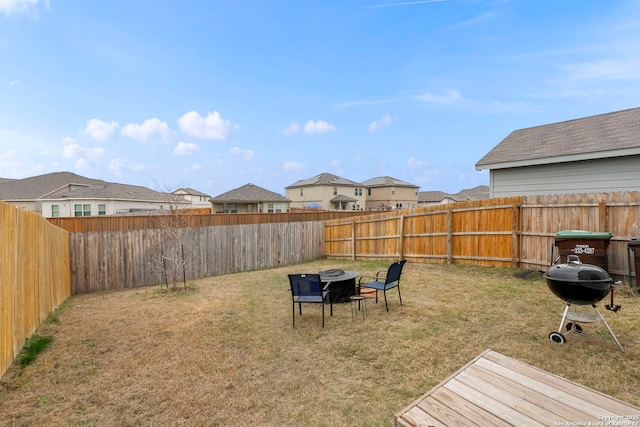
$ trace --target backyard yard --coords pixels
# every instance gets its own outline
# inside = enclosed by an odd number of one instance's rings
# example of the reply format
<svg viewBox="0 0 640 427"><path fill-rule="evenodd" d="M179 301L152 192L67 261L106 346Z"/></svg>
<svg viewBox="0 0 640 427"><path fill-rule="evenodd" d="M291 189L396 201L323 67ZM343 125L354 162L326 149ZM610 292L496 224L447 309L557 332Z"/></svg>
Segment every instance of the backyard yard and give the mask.
<svg viewBox="0 0 640 427"><path fill-rule="evenodd" d="M584 325L584 336L599 337L598 342L569 337L566 344L553 344L547 336L558 327L565 303L552 294L540 274L515 270L453 265L406 263L401 282L403 307L395 290L389 293L389 313L382 304L369 300L367 318L352 320L350 303L334 304L334 313L321 328L321 307L307 304L293 329L288 273L311 273L336 268L370 274L388 266L388 262L319 261L190 281L187 291L169 291L159 286L73 296L38 329L37 335L54 337L50 347L24 368L15 362L0 381L0 426L228 426L392 426L393 415L488 348L640 407L640 300L625 284L616 289L616 303L623 307L616 313L604 309L607 298L598 305L626 352L622 352L607 336L601 323Z"/></svg>

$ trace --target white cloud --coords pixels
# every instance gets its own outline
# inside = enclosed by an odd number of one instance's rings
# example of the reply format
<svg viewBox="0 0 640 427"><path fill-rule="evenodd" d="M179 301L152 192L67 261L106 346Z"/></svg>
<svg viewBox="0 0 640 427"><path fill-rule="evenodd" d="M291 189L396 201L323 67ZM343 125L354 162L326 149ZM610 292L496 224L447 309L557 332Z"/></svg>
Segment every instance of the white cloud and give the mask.
<svg viewBox="0 0 640 427"><path fill-rule="evenodd" d="M179 155L191 155L198 151L200 147L197 144L184 142L185 141L180 141L176 146L174 149L174 154Z"/></svg>
<svg viewBox="0 0 640 427"><path fill-rule="evenodd" d="M167 123L156 118L153 118L146 120L141 124L134 124L134 123L126 125L121 131L122 135L132 138L141 142L146 142L155 135L159 136L163 139L170 135L171 131Z"/></svg>
<svg viewBox="0 0 640 427"><path fill-rule="evenodd" d="M429 93L417 96L416 99L422 101L440 104L445 104L464 103L468 102L460 93L458 90L447 90L444 94L440 95Z"/></svg>
<svg viewBox="0 0 640 427"><path fill-rule="evenodd" d="M108 166L110 170L116 174L116 175L120 176L124 170L133 171L138 171L146 169L143 164L135 163L129 160L116 158L110 161Z"/></svg>
<svg viewBox="0 0 640 427"><path fill-rule="evenodd" d="M296 122L292 122L283 132L284 135L289 136L295 134L299 132L301 128L300 124Z"/></svg>
<svg viewBox="0 0 640 427"><path fill-rule="evenodd" d="M304 128L304 133L309 134L315 134L332 132L336 131L336 127L324 121L320 120L316 122L310 120L305 123Z"/></svg>
<svg viewBox="0 0 640 427"><path fill-rule="evenodd" d="M288 161L283 163L283 171L287 171L300 172L304 171L306 169L305 164L297 162L294 162Z"/></svg>
<svg viewBox="0 0 640 427"><path fill-rule="evenodd" d="M609 81L635 79L640 78L640 56L626 58L622 60L610 59L598 60L587 62L564 65L560 68L569 74L568 78L572 80L587 81Z"/></svg>
<svg viewBox="0 0 640 427"><path fill-rule="evenodd" d="M85 132L92 138L99 141L105 141L109 139L113 136L115 130L119 125L118 123L113 121L108 123L104 121L97 119L90 119L87 123Z"/></svg>
<svg viewBox="0 0 640 427"><path fill-rule="evenodd" d="M16 14L27 12L34 11L39 4L43 4L49 10L49 0L0 0L0 12L7 15Z"/></svg>
<svg viewBox="0 0 640 427"><path fill-rule="evenodd" d="M77 144L75 139L68 137L63 139L64 148L63 148L62 157L68 159L78 157L87 157L92 159L100 157L104 155L106 150L101 147L83 147Z"/></svg>
<svg viewBox="0 0 640 427"><path fill-rule="evenodd" d="M230 121L222 119L220 115L217 111L210 113L205 117L200 116L196 111L190 111L177 120L181 130L186 134L197 138L211 140L225 140L232 127L232 125Z"/></svg>
<svg viewBox="0 0 640 427"><path fill-rule="evenodd" d="M407 168L410 170L418 169L423 167L427 167L429 164L428 162L419 160L414 157L412 157L408 159L407 164Z"/></svg>
<svg viewBox="0 0 640 427"><path fill-rule="evenodd" d="M253 150L245 149L240 149L242 148L235 146L237 147L232 147L230 150L231 154L235 155L240 156L244 159L242 160L248 161L253 160L254 156L254 154Z"/></svg>
<svg viewBox="0 0 640 427"><path fill-rule="evenodd" d="M395 122L395 118L393 118L389 115L387 114L377 121L373 121L369 126L368 128L369 132L375 132L389 126L394 122Z"/></svg>

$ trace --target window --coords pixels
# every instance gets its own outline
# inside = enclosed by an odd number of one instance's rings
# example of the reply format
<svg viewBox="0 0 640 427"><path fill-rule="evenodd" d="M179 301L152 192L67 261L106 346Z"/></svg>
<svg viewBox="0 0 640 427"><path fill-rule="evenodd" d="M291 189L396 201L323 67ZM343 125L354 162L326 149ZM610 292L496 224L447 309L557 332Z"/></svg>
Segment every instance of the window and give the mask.
<svg viewBox="0 0 640 427"><path fill-rule="evenodd" d="M267 213L273 213L274 211L274 204L272 203L268 203L267 206Z"/></svg>
<svg viewBox="0 0 640 427"><path fill-rule="evenodd" d="M391 187L391 194L395 194L395 187Z"/></svg>
<svg viewBox="0 0 640 427"><path fill-rule="evenodd" d="M300 191L300 195L301 197L304 196L303 191L305 189L301 188Z"/></svg>
<svg viewBox="0 0 640 427"><path fill-rule="evenodd" d="M91 205L89 204L75 204L74 207L74 216L77 217L87 216L91 216Z"/></svg>
<svg viewBox="0 0 640 427"><path fill-rule="evenodd" d="M336 196L338 194L337 189L337 187L333 187L333 195Z"/></svg>
<svg viewBox="0 0 640 427"><path fill-rule="evenodd" d="M222 213L237 213L237 205L235 204L226 204L223 209Z"/></svg>
<svg viewBox="0 0 640 427"><path fill-rule="evenodd" d="M98 207L98 215L106 215L106 204L99 204Z"/></svg>
<svg viewBox="0 0 640 427"><path fill-rule="evenodd" d="M277 213L281 213L282 211L281 203L280 205L279 203L275 205L275 212Z"/></svg>
<svg viewBox="0 0 640 427"><path fill-rule="evenodd" d="M51 208L51 216L55 218L60 217L60 214L59 205L52 205Z"/></svg>
<svg viewBox="0 0 640 427"><path fill-rule="evenodd" d="M362 196L362 188L355 188L355 196Z"/></svg>
<svg viewBox="0 0 640 427"><path fill-rule="evenodd" d="M372 194L371 188L368 188L367 191L367 195L369 196L373 195Z"/></svg>
<svg viewBox="0 0 640 427"><path fill-rule="evenodd" d="M402 203L396 203L395 207L397 208L395 209L401 209L402 207Z"/></svg>

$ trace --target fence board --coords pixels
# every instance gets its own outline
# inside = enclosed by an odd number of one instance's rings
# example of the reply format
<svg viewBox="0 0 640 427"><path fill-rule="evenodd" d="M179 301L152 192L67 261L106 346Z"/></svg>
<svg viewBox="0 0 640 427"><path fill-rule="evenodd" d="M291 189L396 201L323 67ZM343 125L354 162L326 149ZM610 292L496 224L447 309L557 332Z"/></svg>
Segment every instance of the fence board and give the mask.
<svg viewBox="0 0 640 427"><path fill-rule="evenodd" d="M307 221L294 223L271 223L208 227L179 227L175 228L105 231L71 233L71 281L74 294L103 290L111 290L165 283L161 253L168 254L172 251L180 255L183 247L186 261L185 269L187 280L242 271L261 269L324 257L324 223ZM182 279L182 268L176 266L178 279Z"/></svg>
<svg viewBox="0 0 640 427"><path fill-rule="evenodd" d="M606 231L613 234L609 248L609 273L618 276L629 276L627 245L630 239L639 237L640 211L638 192L610 193L531 196L458 203L364 217L356 217L349 221L331 220L326 222L326 257L341 258L350 257L358 259L379 258L403 258L421 262L469 263L487 266L512 266L527 269L543 269L552 262L554 238L559 231L575 229L591 231ZM355 247L349 245L352 241L356 242Z"/></svg>
<svg viewBox="0 0 640 427"><path fill-rule="evenodd" d="M47 315L69 297L71 293L69 233L50 224L38 214L14 206L0 200L0 376L5 372L22 348L25 342Z"/></svg>

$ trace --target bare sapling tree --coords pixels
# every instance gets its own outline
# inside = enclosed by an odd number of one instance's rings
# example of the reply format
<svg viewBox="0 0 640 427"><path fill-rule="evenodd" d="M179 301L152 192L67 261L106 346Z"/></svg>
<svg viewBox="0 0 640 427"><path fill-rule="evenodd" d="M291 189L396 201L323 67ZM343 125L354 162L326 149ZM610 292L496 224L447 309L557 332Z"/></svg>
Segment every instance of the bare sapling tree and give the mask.
<svg viewBox="0 0 640 427"><path fill-rule="evenodd" d="M158 238L154 249L153 266L155 272L160 274L167 289L177 290L180 281L183 285L183 291L187 290L186 272L187 262L185 255L186 236L188 236L189 214L187 209L191 206L190 202L181 195L165 189L165 193L169 207L169 210L162 210L154 219L158 227Z"/></svg>

